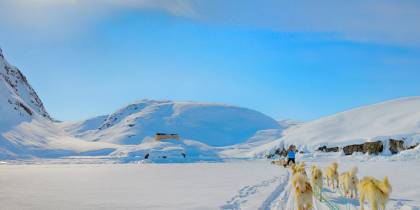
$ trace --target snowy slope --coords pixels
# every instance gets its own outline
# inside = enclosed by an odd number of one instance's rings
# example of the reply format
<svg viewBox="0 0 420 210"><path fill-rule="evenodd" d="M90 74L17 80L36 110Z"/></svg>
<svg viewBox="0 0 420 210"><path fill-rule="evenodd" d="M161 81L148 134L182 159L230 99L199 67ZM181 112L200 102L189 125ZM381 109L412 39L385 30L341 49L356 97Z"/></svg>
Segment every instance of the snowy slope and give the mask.
<svg viewBox="0 0 420 210"><path fill-rule="evenodd" d="M284 132L284 136L280 139L255 149L255 153L260 153L279 146L283 144L287 145L294 144L298 145L301 149L305 149L312 151L323 145L332 146L343 146L351 144L361 143L372 140L387 140L390 138L395 138L399 139L404 138L409 145L420 141L420 97L409 97L385 102L359 108L344 112L317 120L292 127Z"/></svg>
<svg viewBox="0 0 420 210"><path fill-rule="evenodd" d="M115 145L103 144L94 144L73 138L65 132L54 123L44 107L42 102L23 74L15 67L9 64L5 59L0 49L0 145L0 158L44 157L54 157L66 155L73 155L95 150L103 150L105 154L111 152L110 148L116 147Z"/></svg>
<svg viewBox="0 0 420 210"><path fill-rule="evenodd" d="M286 129L287 128L294 127L292 126L297 126L303 124L303 122L298 121L290 119L286 119L282 120L278 121L278 122L282 128Z"/></svg>
<svg viewBox="0 0 420 210"><path fill-rule="evenodd" d="M42 102L36 93L27 81L26 77L15 67L9 64L5 59L1 49L0 50L0 115L2 116L0 119L0 131L6 130L17 123L28 120L34 117L38 117L47 120L51 119L44 107Z"/></svg>
<svg viewBox="0 0 420 210"><path fill-rule="evenodd" d="M81 134L87 131L98 129L107 119L109 115L105 115L101 116L98 116L87 120L72 122L73 121L68 121L60 122L58 125L62 128L67 132L77 137Z"/></svg>
<svg viewBox="0 0 420 210"><path fill-rule="evenodd" d="M91 141L110 142L120 144L139 144L147 137L152 137L157 133L177 133L184 139L193 139L212 146L220 146L231 145L244 142L253 136L260 130L275 129L281 129L280 125L273 119L263 114L253 110L221 104L190 102L160 101L154 100L142 100L127 106L108 116L106 120L100 125L95 128L91 127L92 123L80 122L76 124L81 125L89 125L90 128L77 126L71 123L61 123L60 126L79 137L86 140ZM99 122L96 120L88 120L90 121Z"/></svg>

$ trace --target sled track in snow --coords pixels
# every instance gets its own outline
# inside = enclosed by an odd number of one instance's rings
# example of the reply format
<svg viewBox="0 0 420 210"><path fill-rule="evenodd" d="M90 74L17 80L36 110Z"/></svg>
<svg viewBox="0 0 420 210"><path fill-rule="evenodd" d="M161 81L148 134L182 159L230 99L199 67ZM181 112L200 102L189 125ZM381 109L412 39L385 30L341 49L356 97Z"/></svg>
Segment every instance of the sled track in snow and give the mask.
<svg viewBox="0 0 420 210"><path fill-rule="evenodd" d="M273 204L280 196L282 192L284 192L289 181L290 174L288 171L286 174L281 177L280 183L276 188L267 198L263 203L259 209L259 210L263 210L270 209Z"/></svg>
<svg viewBox="0 0 420 210"><path fill-rule="evenodd" d="M295 210L296 208L294 194L291 183L290 172L287 177L266 200L262 206L261 206L260 210L272 210L276 209L281 210L285 209L290 210ZM327 189L324 189L323 192L328 201L320 201L314 198L314 210L351 210L358 209L358 205L354 202L350 201L349 199L340 197L339 193L332 192Z"/></svg>
<svg viewBox="0 0 420 210"><path fill-rule="evenodd" d="M219 208L225 210L257 209L260 210L296 210L295 198L291 182L291 175L288 170L286 173L264 181L255 185L250 186L246 186L239 190L236 195L226 202L227 203ZM325 200L321 201L314 198L314 202L313 210L357 210L361 207L358 199L354 199L344 198L340 192L336 191L332 191L327 188L323 188L323 197ZM391 199L387 206L386 210L420 210L420 208L408 205L406 202L395 200ZM261 199L261 192L268 196L262 199ZM370 208L365 204L366 209ZM271 192L266 192L271 189Z"/></svg>
<svg viewBox="0 0 420 210"><path fill-rule="evenodd" d="M288 179L288 173L286 174L269 179L255 185L250 186L246 186L239 190L237 194L228 201L227 201L225 205L221 206L220 209L227 210L236 210L243 209L243 204L244 204L253 199L252 197L257 194L261 192L265 188L269 187L274 184L280 182L273 192L268 196L259 209L267 209L265 207L270 205L273 200L277 198L280 193L284 190L285 183L287 183Z"/></svg>

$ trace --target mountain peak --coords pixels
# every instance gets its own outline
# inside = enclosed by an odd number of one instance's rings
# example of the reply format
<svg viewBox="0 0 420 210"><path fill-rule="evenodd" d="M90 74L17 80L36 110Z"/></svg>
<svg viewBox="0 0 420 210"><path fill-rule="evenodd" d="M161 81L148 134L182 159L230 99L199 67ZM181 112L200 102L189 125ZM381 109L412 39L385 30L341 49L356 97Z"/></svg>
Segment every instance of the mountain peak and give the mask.
<svg viewBox="0 0 420 210"><path fill-rule="evenodd" d="M2 83L0 89L0 93L5 101L7 103L3 106L9 106L16 111L17 111L22 115L27 115L31 117L36 113L44 118L51 120L52 119L46 110L41 100L35 91L29 83L23 73L19 69L14 66L10 65L5 58L2 50L0 48L0 83Z"/></svg>
<svg viewBox="0 0 420 210"><path fill-rule="evenodd" d="M165 103L169 103L173 101L169 100L163 100L147 99L139 99L141 100L137 100L132 104L152 104Z"/></svg>

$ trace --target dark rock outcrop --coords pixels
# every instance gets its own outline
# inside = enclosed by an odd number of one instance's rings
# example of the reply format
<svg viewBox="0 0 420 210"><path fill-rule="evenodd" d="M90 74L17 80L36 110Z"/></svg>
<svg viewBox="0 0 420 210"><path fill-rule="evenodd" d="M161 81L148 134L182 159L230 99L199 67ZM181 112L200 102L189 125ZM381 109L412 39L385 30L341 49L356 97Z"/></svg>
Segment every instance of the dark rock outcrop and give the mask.
<svg viewBox="0 0 420 210"><path fill-rule="evenodd" d="M287 155L287 150L286 152L285 148L280 149L279 147L277 150L276 148L275 155L286 157Z"/></svg>
<svg viewBox="0 0 420 210"><path fill-rule="evenodd" d="M356 144L355 145L351 145L345 146L343 149L343 153L344 151L345 155L351 155L356 152L363 152L363 144Z"/></svg>
<svg viewBox="0 0 420 210"><path fill-rule="evenodd" d="M266 157L268 159L272 159L276 157L287 157L287 150L284 149L286 148L277 148L274 152L274 153L267 154Z"/></svg>
<svg viewBox="0 0 420 210"><path fill-rule="evenodd" d="M327 152L337 152L339 151L339 147L333 147L329 148L326 146L321 146L323 147L319 147L317 151L325 152L329 153Z"/></svg>
<svg viewBox="0 0 420 210"><path fill-rule="evenodd" d="M367 142L363 144L358 144L346 146L343 149L343 153L344 151L345 155L351 155L356 152L361 152L365 154L365 153L372 154L378 154L382 152L383 150L383 143L382 141L379 141L375 142Z"/></svg>
<svg viewBox="0 0 420 210"><path fill-rule="evenodd" d="M378 141L376 142L367 142L363 144L363 153L374 154L378 154L382 152L384 147L383 148L383 143L382 141Z"/></svg>
<svg viewBox="0 0 420 210"><path fill-rule="evenodd" d="M390 139L389 142L389 149L392 154L396 154L400 152L405 150L404 144L404 140L400 140Z"/></svg>
<svg viewBox="0 0 420 210"><path fill-rule="evenodd" d="M415 148L420 145L418 142L417 144L407 147L407 150L410 150Z"/></svg>

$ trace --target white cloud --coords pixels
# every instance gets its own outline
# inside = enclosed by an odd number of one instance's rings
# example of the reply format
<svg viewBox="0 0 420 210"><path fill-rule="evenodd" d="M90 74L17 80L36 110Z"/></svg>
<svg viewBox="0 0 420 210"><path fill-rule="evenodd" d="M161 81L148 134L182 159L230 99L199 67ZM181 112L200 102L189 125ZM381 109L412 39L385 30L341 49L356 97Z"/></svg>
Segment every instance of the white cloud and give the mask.
<svg viewBox="0 0 420 210"><path fill-rule="evenodd" d="M326 33L334 35L336 38L360 42L391 44L403 46L420 46L420 29L418 21L420 17L420 2L413 0L402 1L398 0L354 0L348 1L326 0L302 0L298 1L286 0L264 0L260 1L250 0L0 0L0 24L30 32L58 35L72 34L72 32L87 30L89 25L106 16L125 9L152 10L159 10L175 16L185 17L195 21L205 22L217 25L238 26L263 28L274 31L291 32Z"/></svg>

